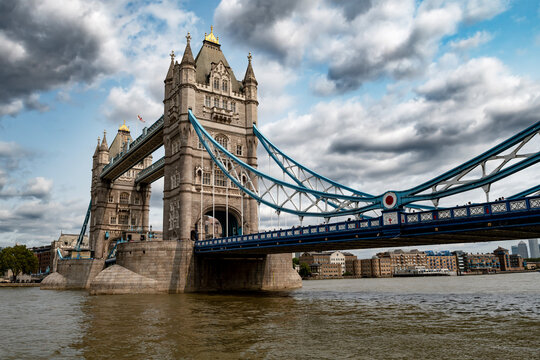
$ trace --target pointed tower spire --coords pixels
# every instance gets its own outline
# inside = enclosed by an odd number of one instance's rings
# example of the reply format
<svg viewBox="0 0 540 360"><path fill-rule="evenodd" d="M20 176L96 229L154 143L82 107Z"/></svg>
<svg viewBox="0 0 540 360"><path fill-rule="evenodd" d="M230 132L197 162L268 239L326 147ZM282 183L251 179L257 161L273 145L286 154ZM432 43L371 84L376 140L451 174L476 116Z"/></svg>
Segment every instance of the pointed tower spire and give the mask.
<svg viewBox="0 0 540 360"><path fill-rule="evenodd" d="M251 51L248 56L248 65L243 82L246 84L249 82L253 82L255 85L259 85L258 84L256 80L255 75L253 70L251 60L252 62L252 58Z"/></svg>
<svg viewBox="0 0 540 360"><path fill-rule="evenodd" d="M104 130L103 140L102 140L100 148L101 151L108 151L108 146L106 138L106 130Z"/></svg>
<svg viewBox="0 0 540 360"><path fill-rule="evenodd" d="M97 145L95 149L94 156L94 157L97 156L98 153L100 148L100 138L98 135L97 141Z"/></svg>
<svg viewBox="0 0 540 360"><path fill-rule="evenodd" d="M174 63L175 57L174 50L172 50L170 55L171 59L171 61L166 77L166 81L167 79L171 79L173 78L174 68Z"/></svg>
<svg viewBox="0 0 540 360"><path fill-rule="evenodd" d="M191 36L189 32L188 33L186 37L187 41L186 46L180 65L184 65L187 64L195 66L195 62L190 45Z"/></svg>

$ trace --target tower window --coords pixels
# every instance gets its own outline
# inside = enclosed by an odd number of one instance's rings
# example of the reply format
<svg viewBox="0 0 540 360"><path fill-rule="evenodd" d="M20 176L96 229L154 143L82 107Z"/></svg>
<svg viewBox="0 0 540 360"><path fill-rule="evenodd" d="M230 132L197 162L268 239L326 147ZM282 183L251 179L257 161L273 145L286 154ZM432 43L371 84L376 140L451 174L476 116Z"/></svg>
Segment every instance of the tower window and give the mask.
<svg viewBox="0 0 540 360"><path fill-rule="evenodd" d="M236 106L235 102L231 102L231 109L234 114L236 111Z"/></svg>
<svg viewBox="0 0 540 360"><path fill-rule="evenodd" d="M210 107L211 107L211 100L210 96L205 96L205 106Z"/></svg>
<svg viewBox="0 0 540 360"><path fill-rule="evenodd" d="M128 225L129 217L128 215L119 215L119 224L124 225Z"/></svg>
<svg viewBox="0 0 540 360"><path fill-rule="evenodd" d="M228 140L225 136L221 135L217 136L216 137L216 141L222 146L227 150Z"/></svg>
<svg viewBox="0 0 540 360"><path fill-rule="evenodd" d="M226 178L222 171L216 169L215 172L215 178L214 183L215 181L215 186L219 186L224 187L226 186Z"/></svg>
<svg viewBox="0 0 540 360"><path fill-rule="evenodd" d="M223 109L228 109L228 102L227 100L223 100Z"/></svg>
<svg viewBox="0 0 540 360"><path fill-rule="evenodd" d="M236 155L241 156L242 154L242 145L237 145L236 148Z"/></svg>
<svg viewBox="0 0 540 360"><path fill-rule="evenodd" d="M116 224L116 216L111 216L110 219L110 224Z"/></svg>
<svg viewBox="0 0 540 360"><path fill-rule="evenodd" d="M120 203L123 204L128 204L129 202L129 194L125 192L124 192L120 194Z"/></svg>
<svg viewBox="0 0 540 360"><path fill-rule="evenodd" d="M225 79L222 83L222 90L224 91L228 91L228 83Z"/></svg>
<svg viewBox="0 0 540 360"><path fill-rule="evenodd" d="M109 195L109 200L108 198L109 203L113 203L114 201L114 197L111 193L111 195Z"/></svg>
<svg viewBox="0 0 540 360"><path fill-rule="evenodd" d="M219 98L215 97L214 100L214 107L219 108Z"/></svg>
<svg viewBox="0 0 540 360"><path fill-rule="evenodd" d="M214 80L214 89L219 90L219 81L216 77Z"/></svg>
<svg viewBox="0 0 540 360"><path fill-rule="evenodd" d="M209 172L205 172L204 174L203 172L203 184L206 185L210 185L210 174Z"/></svg>

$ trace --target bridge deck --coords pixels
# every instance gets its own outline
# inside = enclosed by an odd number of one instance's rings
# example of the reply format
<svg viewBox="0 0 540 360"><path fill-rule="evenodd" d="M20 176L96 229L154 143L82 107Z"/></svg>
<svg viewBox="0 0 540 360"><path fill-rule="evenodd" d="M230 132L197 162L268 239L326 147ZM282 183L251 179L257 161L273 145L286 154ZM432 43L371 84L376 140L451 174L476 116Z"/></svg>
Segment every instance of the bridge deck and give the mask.
<svg viewBox="0 0 540 360"><path fill-rule="evenodd" d="M448 209L410 213L396 211L385 213L379 218L368 220L357 220L331 224L310 226L232 237L197 241L195 251L200 254L215 254L220 256L248 254L264 254L293 252L377 248L480 242L540 237L540 197L535 197L480 204L476 204ZM391 218L399 219L398 224L392 223Z"/></svg>
<svg viewBox="0 0 540 360"><path fill-rule="evenodd" d="M127 151L122 152L112 159L110 163L104 167L101 177L102 179L112 181L116 179L163 145L163 116L148 128L144 130L142 135L128 145Z"/></svg>

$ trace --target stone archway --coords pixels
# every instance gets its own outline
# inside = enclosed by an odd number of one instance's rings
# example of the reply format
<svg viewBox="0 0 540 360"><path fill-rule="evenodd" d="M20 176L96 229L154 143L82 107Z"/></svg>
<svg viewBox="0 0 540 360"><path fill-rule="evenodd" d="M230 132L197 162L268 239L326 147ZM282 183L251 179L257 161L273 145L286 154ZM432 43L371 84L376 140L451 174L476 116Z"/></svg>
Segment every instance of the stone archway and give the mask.
<svg viewBox="0 0 540 360"><path fill-rule="evenodd" d="M234 209L229 207L228 211L223 207L217 205L214 211L210 208L205 210L203 217L202 237L199 234L202 229L198 220L195 225L195 230L192 231L192 239L210 239L213 235L216 237L223 237L240 235L242 231L240 224L240 214ZM216 216L213 217L213 212ZM211 227L214 226L214 231ZM227 213L228 215L228 222L227 219Z"/></svg>

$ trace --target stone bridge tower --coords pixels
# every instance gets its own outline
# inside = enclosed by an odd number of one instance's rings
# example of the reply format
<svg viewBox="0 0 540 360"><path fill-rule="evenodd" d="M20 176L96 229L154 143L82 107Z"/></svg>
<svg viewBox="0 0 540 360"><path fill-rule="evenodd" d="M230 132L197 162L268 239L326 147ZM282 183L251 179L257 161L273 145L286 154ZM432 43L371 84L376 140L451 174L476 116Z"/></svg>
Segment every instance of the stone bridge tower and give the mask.
<svg viewBox="0 0 540 360"><path fill-rule="evenodd" d="M165 167L164 182L164 217L163 230L165 239L188 240L258 232L258 207L256 201L241 193L213 163L200 142L188 119L188 108L192 111L212 136L231 152L253 167L257 167L257 141L251 126L257 123L257 85L250 57L244 79L239 82L222 52L219 40L212 32L206 35L198 55L194 59L188 34L186 47L180 63L174 61L174 54L171 55L171 62L165 81L164 120Z"/></svg>
<svg viewBox="0 0 540 360"><path fill-rule="evenodd" d="M107 143L106 134L99 140L93 156L91 195L92 200L90 224L90 248L94 258L99 259L106 258L111 247L113 247L116 241L122 238L126 241L127 232L138 232L142 234L148 232L150 191L150 185L135 186L135 178L140 171L152 163L152 156L147 157L117 179L112 182L100 179L103 168L132 141L129 128L124 124L119 129L109 148Z"/></svg>

